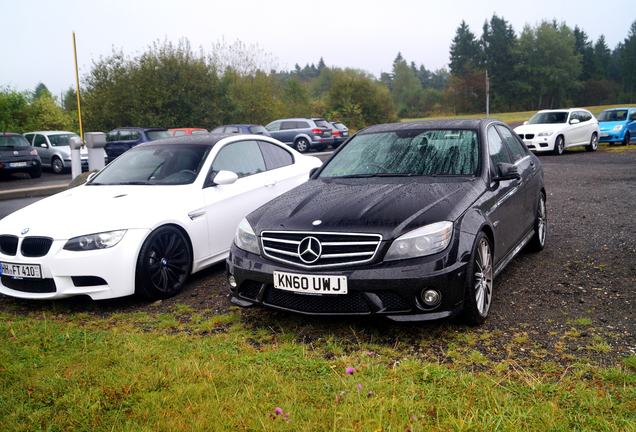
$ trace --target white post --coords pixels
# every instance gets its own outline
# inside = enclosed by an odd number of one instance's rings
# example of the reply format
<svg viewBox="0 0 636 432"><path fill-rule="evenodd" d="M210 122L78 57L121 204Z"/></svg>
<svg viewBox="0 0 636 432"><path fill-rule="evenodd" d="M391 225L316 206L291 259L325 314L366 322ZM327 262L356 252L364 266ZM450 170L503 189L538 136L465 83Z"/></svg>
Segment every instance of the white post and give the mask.
<svg viewBox="0 0 636 432"><path fill-rule="evenodd" d="M75 136L70 139L69 144L71 148L71 173L73 179L80 175L82 171L81 160L80 149L83 143L80 137Z"/></svg>
<svg viewBox="0 0 636 432"><path fill-rule="evenodd" d="M102 132L89 132L85 134L88 152L89 171L100 170L105 167L105 154L103 149L106 143L106 134Z"/></svg>

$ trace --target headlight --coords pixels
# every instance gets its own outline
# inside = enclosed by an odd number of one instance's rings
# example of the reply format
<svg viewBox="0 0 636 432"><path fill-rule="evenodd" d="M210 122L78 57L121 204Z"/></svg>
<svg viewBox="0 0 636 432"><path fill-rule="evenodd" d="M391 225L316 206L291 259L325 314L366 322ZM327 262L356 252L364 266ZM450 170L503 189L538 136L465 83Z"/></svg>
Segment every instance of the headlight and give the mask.
<svg viewBox="0 0 636 432"><path fill-rule="evenodd" d="M539 137L544 137L553 135L554 132L550 131L543 131L536 135Z"/></svg>
<svg viewBox="0 0 636 432"><path fill-rule="evenodd" d="M249 223L246 218L243 218L238 227L236 232L235 239L235 243L237 247L246 251L256 254L260 254L258 243L258 239Z"/></svg>
<svg viewBox="0 0 636 432"><path fill-rule="evenodd" d="M385 257L385 261L397 260L402 259L418 257L434 254L443 250L449 245L452 233L453 223L448 221L444 221L418 228L405 234L394 240Z"/></svg>
<svg viewBox="0 0 636 432"><path fill-rule="evenodd" d="M618 131L622 130L623 126L624 125L618 125L614 126L612 130L614 131Z"/></svg>
<svg viewBox="0 0 636 432"><path fill-rule="evenodd" d="M68 240L63 249L73 251L83 251L103 249L109 248L115 246L123 237L127 230L118 230L116 231L111 231L75 237Z"/></svg>

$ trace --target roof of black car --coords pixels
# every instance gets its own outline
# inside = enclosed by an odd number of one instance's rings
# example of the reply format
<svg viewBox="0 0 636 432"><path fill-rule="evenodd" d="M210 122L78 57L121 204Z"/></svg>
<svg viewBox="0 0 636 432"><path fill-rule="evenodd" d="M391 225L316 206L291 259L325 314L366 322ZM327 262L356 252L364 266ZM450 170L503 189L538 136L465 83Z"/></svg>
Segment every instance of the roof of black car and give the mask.
<svg viewBox="0 0 636 432"><path fill-rule="evenodd" d="M210 133L206 134L186 135L183 136L166 138L147 142L139 145L139 147L143 146L162 145L169 145L173 144L180 145L186 144L187 145L194 145L213 146L222 139L228 137L235 137L240 135L235 134L217 133Z"/></svg>
<svg viewBox="0 0 636 432"><path fill-rule="evenodd" d="M383 124L371 126L360 131L359 134L385 132L389 132L403 130L430 129L440 129L444 128L455 129L478 129L485 123L493 121L495 119L447 119L443 120L425 120L406 122Z"/></svg>

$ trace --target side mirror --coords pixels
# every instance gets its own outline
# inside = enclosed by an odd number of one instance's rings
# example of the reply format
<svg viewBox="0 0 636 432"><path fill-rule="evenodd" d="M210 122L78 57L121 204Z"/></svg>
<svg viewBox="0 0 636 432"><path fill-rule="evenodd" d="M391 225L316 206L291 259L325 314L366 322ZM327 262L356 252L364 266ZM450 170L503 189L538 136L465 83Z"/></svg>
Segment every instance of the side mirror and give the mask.
<svg viewBox="0 0 636 432"><path fill-rule="evenodd" d="M571 119L569 123L572 125L574 125L580 123L580 120L578 119Z"/></svg>
<svg viewBox="0 0 636 432"><path fill-rule="evenodd" d="M521 177L519 173L516 165L505 163L498 163L497 166L497 170L499 174L495 176L492 180L495 181L504 181L509 180L520 179Z"/></svg>
<svg viewBox="0 0 636 432"><path fill-rule="evenodd" d="M314 175L319 169L319 167L314 167L316 168L312 168L309 173L309 178L312 178Z"/></svg>
<svg viewBox="0 0 636 432"><path fill-rule="evenodd" d="M524 121L523 124L523 125L527 125L528 123L528 121Z"/></svg>
<svg viewBox="0 0 636 432"><path fill-rule="evenodd" d="M97 172L93 172L91 173L87 176L86 183L88 183L96 176Z"/></svg>
<svg viewBox="0 0 636 432"><path fill-rule="evenodd" d="M38 147L44 148L48 148L48 144L46 143L42 143L38 145L40 146Z"/></svg>
<svg viewBox="0 0 636 432"><path fill-rule="evenodd" d="M235 183L238 179L238 175L231 171L221 170L213 177L212 181L214 185L227 185Z"/></svg>

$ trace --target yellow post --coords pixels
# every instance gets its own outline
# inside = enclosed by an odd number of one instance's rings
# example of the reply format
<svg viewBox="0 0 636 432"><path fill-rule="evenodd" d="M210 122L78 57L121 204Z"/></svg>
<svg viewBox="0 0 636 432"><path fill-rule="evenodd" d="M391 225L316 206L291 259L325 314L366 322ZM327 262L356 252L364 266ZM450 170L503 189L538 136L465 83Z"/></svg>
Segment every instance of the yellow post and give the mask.
<svg viewBox="0 0 636 432"><path fill-rule="evenodd" d="M76 43L75 32L72 33L73 41L74 57L75 67L76 89L78 116L80 135L82 142L84 141L83 132L83 128L81 112L80 93L80 89L78 69L77 52L76 47Z"/></svg>

